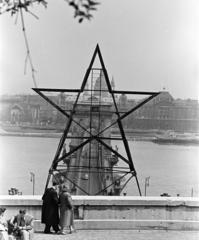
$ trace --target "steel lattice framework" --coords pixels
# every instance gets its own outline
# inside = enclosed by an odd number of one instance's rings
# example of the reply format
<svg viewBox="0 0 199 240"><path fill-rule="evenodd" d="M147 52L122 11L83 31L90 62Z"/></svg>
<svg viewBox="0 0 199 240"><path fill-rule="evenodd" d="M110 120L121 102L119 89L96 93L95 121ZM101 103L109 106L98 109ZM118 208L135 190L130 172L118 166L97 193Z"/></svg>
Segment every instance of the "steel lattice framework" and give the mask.
<svg viewBox="0 0 199 240"><path fill-rule="evenodd" d="M137 175L129 146L125 133L122 121L131 114L155 97L160 93L158 92L123 91L117 91L112 88L99 46L97 45L88 68L85 75L80 89L60 89L38 88L32 88L36 92L57 110L66 117L66 124L50 168L46 184L46 188L48 187L51 176L58 172L62 173L63 167L61 163L63 160L72 156L88 144L91 153L91 147L93 142L97 143L99 153L102 147L121 160L124 161L127 167L116 167L112 169L103 167L101 163L97 167L78 165L80 166L72 166L68 170L71 174L65 176L67 180L80 189L85 194L90 194L70 177L71 175L79 172L88 171L89 167L89 172L94 174L97 170L98 174L105 172L111 171L117 173L122 174L109 185L98 191L93 195L103 194L105 190L118 180L125 179L123 178L130 175L123 185L122 191L126 185L133 177L135 178L139 193L141 196L141 191ZM121 112L117 104L116 95L118 94L143 95L148 95L129 110ZM66 109L46 95L46 92L76 94L75 99L70 110ZM114 116L114 120L107 126L102 125L103 105L102 96L105 91L111 101ZM79 115L81 110L78 107L81 101L83 94L88 94L89 109L88 113L89 123L89 128L77 120L77 112ZM105 87L102 87L101 80L100 83L99 89L95 90L91 79L90 86L88 86L89 76L93 80L95 72L98 72L101 77L102 74L105 81ZM61 154L66 139L81 139L80 143L63 154ZM110 140L117 140L122 142L125 150L125 156L114 149L106 142ZM112 128L113 126L117 126L119 133L119 137L106 136L104 133ZM76 125L80 132L81 131L87 133L83 135L70 135L72 126ZM101 66L100 68L94 68L93 65L97 55ZM93 132L93 121L94 115L95 113L95 118L97 118L97 126ZM97 102L96 104L96 91L98 95Z"/></svg>

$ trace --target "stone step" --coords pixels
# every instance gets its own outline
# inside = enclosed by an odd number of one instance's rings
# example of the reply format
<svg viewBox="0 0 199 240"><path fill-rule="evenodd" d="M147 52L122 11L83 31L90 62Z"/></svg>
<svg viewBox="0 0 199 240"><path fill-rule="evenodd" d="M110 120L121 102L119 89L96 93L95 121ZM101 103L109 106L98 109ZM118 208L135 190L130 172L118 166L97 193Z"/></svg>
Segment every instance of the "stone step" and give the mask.
<svg viewBox="0 0 199 240"><path fill-rule="evenodd" d="M199 230L199 221L192 221L170 220L138 220L132 219L134 220L128 219L98 219L78 220L79 219L75 220L75 228L81 230L95 230L93 229L99 230L112 229L110 230L119 229L144 230L195 230L193 231ZM42 232L44 229L44 224L42 224L40 220L35 220L34 223L34 228L36 232Z"/></svg>

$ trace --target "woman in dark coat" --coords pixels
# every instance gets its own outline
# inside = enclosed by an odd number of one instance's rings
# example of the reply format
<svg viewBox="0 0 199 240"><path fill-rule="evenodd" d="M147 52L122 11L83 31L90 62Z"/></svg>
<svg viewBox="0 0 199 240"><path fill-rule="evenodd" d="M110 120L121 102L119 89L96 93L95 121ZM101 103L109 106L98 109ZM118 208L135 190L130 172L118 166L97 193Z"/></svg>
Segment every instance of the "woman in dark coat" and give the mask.
<svg viewBox="0 0 199 240"><path fill-rule="evenodd" d="M53 187L46 189L46 190L42 198L43 202L42 209L42 214L41 221L46 225L44 231L44 233L51 233L50 231L51 225L56 234L59 230L59 225L58 227L59 221L58 202L58 196L54 186Z"/></svg>
<svg viewBox="0 0 199 240"><path fill-rule="evenodd" d="M66 185L63 185L62 187L62 191L59 197L60 203L60 220L59 224L61 228L60 232L61 234L65 234L64 230L65 228L69 228L70 232L71 233L75 231L74 226L74 214L72 200L71 196L69 192L69 190Z"/></svg>

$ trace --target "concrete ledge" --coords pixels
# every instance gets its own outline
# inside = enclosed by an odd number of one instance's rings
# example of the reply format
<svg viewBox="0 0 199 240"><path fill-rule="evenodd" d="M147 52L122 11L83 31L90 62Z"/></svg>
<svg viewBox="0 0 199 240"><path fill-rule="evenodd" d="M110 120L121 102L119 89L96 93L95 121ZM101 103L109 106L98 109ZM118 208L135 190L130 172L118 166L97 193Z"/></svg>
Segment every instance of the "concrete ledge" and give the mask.
<svg viewBox="0 0 199 240"><path fill-rule="evenodd" d="M199 230L199 198L171 197L145 197L123 196L72 196L74 207L75 205L75 222L78 229L164 229L187 230ZM40 222L41 216L41 209L42 203L41 196L0 196L0 207L5 207L6 209L5 218L8 219L14 215L17 214L20 208L26 209L28 213L32 215L36 221L35 224L36 229L42 231L44 227Z"/></svg>
<svg viewBox="0 0 199 240"><path fill-rule="evenodd" d="M199 198L191 197L153 197L127 196L72 196L72 197L74 204L79 206L81 205L98 206L102 205L103 206L111 206L115 205L120 206L182 206L199 207ZM0 205L5 205L9 206L10 205L21 206L25 205L38 206L42 205L42 196L40 195L32 196L34 195L21 195L23 196L15 195L0 195Z"/></svg>
<svg viewBox="0 0 199 240"><path fill-rule="evenodd" d="M170 220L136 220L108 219L103 219L99 220L75 220L75 228L79 230L108 230L106 229L115 230L117 229L124 230L156 230L199 230L199 221L192 221ZM34 227L36 232L42 232L44 229L44 224L41 224L40 220L35 220L34 223Z"/></svg>
<svg viewBox="0 0 199 240"><path fill-rule="evenodd" d="M33 206L41 206L42 202L42 196L38 195L37 196L29 195L0 195L0 205L9 206L28 206L26 205Z"/></svg>

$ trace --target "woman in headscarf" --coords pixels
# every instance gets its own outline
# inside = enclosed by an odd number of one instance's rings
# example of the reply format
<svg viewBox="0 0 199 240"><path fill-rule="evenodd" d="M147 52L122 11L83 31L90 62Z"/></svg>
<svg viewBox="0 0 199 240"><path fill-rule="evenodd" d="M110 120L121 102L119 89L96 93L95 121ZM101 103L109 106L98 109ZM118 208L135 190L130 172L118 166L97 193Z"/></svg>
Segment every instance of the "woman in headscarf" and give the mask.
<svg viewBox="0 0 199 240"><path fill-rule="evenodd" d="M62 188L62 190L59 197L60 207L60 223L59 223L61 230L60 229L60 234L65 234L64 230L65 228L69 228L70 232L71 233L75 231L74 226L74 216L73 205L71 196L69 192L69 188L65 185L63 185Z"/></svg>

